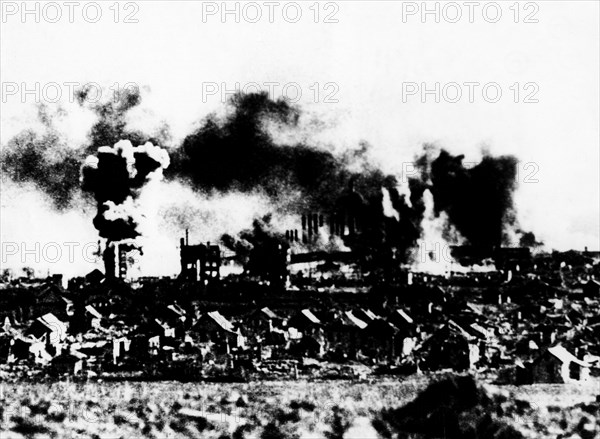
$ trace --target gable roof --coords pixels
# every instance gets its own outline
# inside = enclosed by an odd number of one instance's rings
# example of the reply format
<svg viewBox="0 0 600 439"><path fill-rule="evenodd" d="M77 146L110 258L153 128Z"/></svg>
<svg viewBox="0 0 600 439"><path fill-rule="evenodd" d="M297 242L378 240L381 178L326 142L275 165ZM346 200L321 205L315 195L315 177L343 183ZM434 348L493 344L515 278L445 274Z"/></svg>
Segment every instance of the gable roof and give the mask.
<svg viewBox="0 0 600 439"><path fill-rule="evenodd" d="M104 275L99 269L94 269L84 277L87 282L99 282L103 280L105 276Z"/></svg>
<svg viewBox="0 0 600 439"><path fill-rule="evenodd" d="M321 321L308 309L303 309L301 312L305 317L313 323L316 324L321 324Z"/></svg>
<svg viewBox="0 0 600 439"><path fill-rule="evenodd" d="M454 321L450 319L445 326L446 327L452 332L458 334L463 337L468 341L472 341L476 338Z"/></svg>
<svg viewBox="0 0 600 439"><path fill-rule="evenodd" d="M66 332L66 324L60 320L52 313L48 313L38 318L35 321L40 323L47 328L52 331L61 331Z"/></svg>
<svg viewBox="0 0 600 439"><path fill-rule="evenodd" d="M590 363L580 360L568 351L560 344L553 347L547 349L547 352L558 359L564 363L571 363L571 362L583 367L591 367Z"/></svg>
<svg viewBox="0 0 600 439"><path fill-rule="evenodd" d="M91 305L87 305L84 309L94 317L100 319L102 318L102 315Z"/></svg>
<svg viewBox="0 0 600 439"><path fill-rule="evenodd" d="M403 319L406 323L413 324L414 322L414 321L406 312L401 309L397 309L394 313Z"/></svg>
<svg viewBox="0 0 600 439"><path fill-rule="evenodd" d="M31 334L37 339L41 338L44 334L48 333L55 333L59 334L59 339L65 339L67 331L67 327L65 323L61 321L55 316L51 312L37 318L31 325L26 334Z"/></svg>
<svg viewBox="0 0 600 439"><path fill-rule="evenodd" d="M471 302L467 302L465 306L467 309L474 313L479 315L483 315L484 313L484 305Z"/></svg>
<svg viewBox="0 0 600 439"><path fill-rule="evenodd" d="M35 295L37 303L57 303L65 300L65 298L61 295L65 292L63 288L53 283L45 283L40 286L40 288L35 290Z"/></svg>
<svg viewBox="0 0 600 439"><path fill-rule="evenodd" d="M272 319L279 319L279 316L272 311L271 309L267 307L263 307L260 311L261 312L269 318Z"/></svg>
<svg viewBox="0 0 600 439"><path fill-rule="evenodd" d="M371 311L371 310L363 308L360 308L360 310L365 316L366 317L372 321L375 320L379 319L380 317Z"/></svg>
<svg viewBox="0 0 600 439"><path fill-rule="evenodd" d="M182 307L175 303L170 305L166 308L178 315L185 318L186 312Z"/></svg>
<svg viewBox="0 0 600 439"><path fill-rule="evenodd" d="M482 326L477 323L473 323L469 325L471 332L477 336L484 338L489 338L493 337L493 331L489 330Z"/></svg>
<svg viewBox="0 0 600 439"><path fill-rule="evenodd" d="M345 311L344 315L348 321L349 321L355 326L361 329L365 329L368 325L367 323L361 320L355 316L354 315L351 311Z"/></svg>
<svg viewBox="0 0 600 439"><path fill-rule="evenodd" d="M212 311L214 312L209 312L208 311L207 316L220 326L223 329L229 332L235 332L234 329L234 325L229 321L222 315L217 311Z"/></svg>

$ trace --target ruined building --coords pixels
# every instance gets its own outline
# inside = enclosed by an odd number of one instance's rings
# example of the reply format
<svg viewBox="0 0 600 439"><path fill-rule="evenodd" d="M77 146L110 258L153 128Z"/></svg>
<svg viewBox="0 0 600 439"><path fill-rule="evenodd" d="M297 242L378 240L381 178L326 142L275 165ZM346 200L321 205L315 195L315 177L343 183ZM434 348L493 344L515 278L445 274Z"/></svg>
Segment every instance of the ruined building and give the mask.
<svg viewBox="0 0 600 439"><path fill-rule="evenodd" d="M312 244L318 241L320 236L331 240L337 237L344 239L351 238L361 231L362 223L362 216L364 212L365 205L365 201L362 195L354 189L353 183L351 184L347 192L338 199L334 210L326 213L310 211L301 215L301 233L296 229L291 229L285 231L285 237L289 243L300 242L303 244Z"/></svg>
<svg viewBox="0 0 600 439"><path fill-rule="evenodd" d="M131 249L131 247L124 244L112 243L107 245L103 253L103 258L105 269L105 275L107 279L124 279L127 277L128 263L128 258L127 254Z"/></svg>
<svg viewBox="0 0 600 439"><path fill-rule="evenodd" d="M216 245L211 245L210 243L194 245L189 245L188 235L186 230L186 237L180 239L180 251L181 271L180 276L181 280L196 281L206 284L219 280L220 276L221 256L220 246Z"/></svg>

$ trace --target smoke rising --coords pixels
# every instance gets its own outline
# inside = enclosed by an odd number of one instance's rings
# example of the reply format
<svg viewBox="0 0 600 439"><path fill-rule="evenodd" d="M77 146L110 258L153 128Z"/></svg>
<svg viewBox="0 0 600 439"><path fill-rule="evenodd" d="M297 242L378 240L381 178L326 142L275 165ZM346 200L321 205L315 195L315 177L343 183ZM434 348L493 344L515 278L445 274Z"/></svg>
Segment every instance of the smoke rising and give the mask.
<svg viewBox="0 0 600 439"><path fill-rule="evenodd" d="M98 212L93 222L101 237L114 241L133 239L140 235L138 228L143 219L136 202L142 187L149 179L161 177L162 170L169 166L169 156L165 150L148 142L139 146L133 146L129 140L121 140L112 147L104 146L100 147L96 156L88 156L82 170L82 190L92 193L98 205Z"/></svg>
<svg viewBox="0 0 600 439"><path fill-rule="evenodd" d="M268 127L278 125L289 130L297 126L301 111L284 100L273 101L264 93L236 95L230 102L229 112L223 119L211 114L196 132L186 137L181 146L172 153L172 165L165 174L168 179L188 181L194 188L208 193L234 191L246 193L260 191L270 198L274 205L274 211L297 215L307 211L331 212L351 209L361 224L363 233L345 244L362 253L370 252L380 245L399 247L404 251L413 244L418 237L419 214L410 209L404 196L398 192L399 185L395 176L385 174L367 161L368 145L364 142L357 151L338 155L326 150L316 148L305 142L281 144L276 142ZM388 218L381 205L385 195L387 207L397 213Z"/></svg>
<svg viewBox="0 0 600 439"><path fill-rule="evenodd" d="M50 198L55 208L59 210L64 210L73 206L73 200L80 191L79 177L81 164L85 156L83 152L72 145L69 138L55 127L55 121L56 115L50 113L49 109L44 106L38 106L36 125L23 130L9 140L0 153L0 167L4 179L8 178L15 183L30 183ZM57 113L61 112L60 108Z"/></svg>
<svg viewBox="0 0 600 439"><path fill-rule="evenodd" d="M507 243L507 233L516 227L516 215L514 210L513 195L516 188L517 160L514 156L493 157L485 153L482 161L469 169L463 165L464 155L454 156L442 149L436 159L431 160L431 149L423 154L418 161L422 171L423 184L431 184L431 191L434 198L436 214L446 213L450 222L469 244L480 248L487 249Z"/></svg>
<svg viewBox="0 0 600 439"><path fill-rule="evenodd" d="M416 161L420 174L402 185L396 175L387 175L370 160L369 144L365 142L349 152L336 153L322 146L314 146L306 136L277 136L274 131L279 129L289 134L298 129L302 111L284 100L271 101L266 93L238 94L231 99L223 116L211 114L179 145L172 146L168 127L163 122L147 132L130 128L132 110L139 108L141 97L136 90L125 90L118 99L92 105L86 103L86 89L78 94L81 108L94 114L96 119L82 144L72 144L53 127L52 119L42 112L39 117L47 128L41 133L26 129L8 142L1 155L2 167L9 179L17 183L32 183L51 198L56 209L75 209L73 200L84 194L90 195L97 209L93 224L101 237L114 242L135 240L144 234L145 224L151 223L153 236L167 229L176 235L188 227L198 239L220 241L247 261L264 246L271 247L284 241L284 231L295 226L304 212L318 212L327 215L351 214L361 228L351 236L322 239L313 244L300 245L300 249L348 248L377 264L377 256L394 252L401 261L410 262L410 253L424 233L427 190L433 197L433 214L428 209L427 218L443 217L442 239L454 244L461 236L465 243L488 248L504 243L510 230L518 227L512 199L516 184L516 159L510 156L494 157L487 155L473 168L463 166L463 158L428 146ZM152 194L142 190L153 181ZM172 238L161 236L161 245ZM175 247L169 255L177 256ZM166 181L159 181L163 173Z"/></svg>

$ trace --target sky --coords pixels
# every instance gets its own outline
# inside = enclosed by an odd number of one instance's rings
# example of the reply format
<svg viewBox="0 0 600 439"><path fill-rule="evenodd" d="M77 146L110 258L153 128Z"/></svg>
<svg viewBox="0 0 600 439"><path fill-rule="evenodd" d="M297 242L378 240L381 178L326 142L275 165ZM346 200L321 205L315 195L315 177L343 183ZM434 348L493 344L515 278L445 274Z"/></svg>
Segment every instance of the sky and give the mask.
<svg viewBox="0 0 600 439"><path fill-rule="evenodd" d="M313 142L341 151L367 140L374 161L385 170L400 175L425 143L433 143L455 154L465 154L467 162L480 160L483 149L496 155L513 154L519 159L519 185L515 198L520 224L554 249L600 249L599 46L599 1L477 2L472 10L463 2L344 1L340 2L227 2L225 15L223 2L151 1L112 3L79 2L71 15L65 3L29 2L30 13L23 15L22 2L3 2L0 38L2 97L0 121L0 145L4 146L15 134L35 124L36 104L60 105L69 111L59 124L75 147L83 142L94 116L79 110L71 102L68 83L95 83L114 88L133 84L142 90L143 103L131 121L132 126L153 126L164 120L171 127L176 145L211 111L222 111L224 99L236 88L271 90L274 97L286 96L304 109L304 135ZM35 189L3 182L1 219L2 265L30 265L42 270L81 273L95 264L65 264L66 242L77 242L88 251L97 239L90 209L57 213ZM23 252L37 245L51 253L50 243L58 243L63 255L55 264L42 254L39 263ZM167 262L158 254L153 267L167 275L177 271L176 241L172 243ZM252 209L242 209L241 222L252 216ZM163 234L166 246L177 233Z"/></svg>

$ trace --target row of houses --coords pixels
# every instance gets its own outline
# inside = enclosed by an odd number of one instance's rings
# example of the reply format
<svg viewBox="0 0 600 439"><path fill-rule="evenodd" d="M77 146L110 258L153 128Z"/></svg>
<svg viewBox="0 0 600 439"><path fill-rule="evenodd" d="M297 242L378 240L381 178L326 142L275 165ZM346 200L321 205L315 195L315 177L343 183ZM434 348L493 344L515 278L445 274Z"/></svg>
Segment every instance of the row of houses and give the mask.
<svg viewBox="0 0 600 439"><path fill-rule="evenodd" d="M180 303L173 301L133 316L120 313L117 299L105 294L71 295L55 283L41 284L36 287L35 301L27 312L5 314L0 339L0 362L12 364L26 363L40 365L61 373L66 371L96 373L115 370L141 370L182 361L200 368L207 364L232 363L239 359L249 360L252 364L303 358L334 362L359 362L372 366L411 366L402 370L425 371L445 369L511 369L519 382L560 382L585 379L597 369L598 339L600 327L598 295L594 296L595 282L592 278L577 288L562 290L539 283L529 283L532 295L512 301L515 292L507 288L519 279L513 278L485 295L478 290L470 294L468 289L452 290L436 284L433 278L427 291L415 298L375 301L372 309L357 304L339 303L334 306L275 308L260 306L238 310L226 305L220 308L209 303ZM487 296L496 296L498 300L488 300Z"/></svg>

